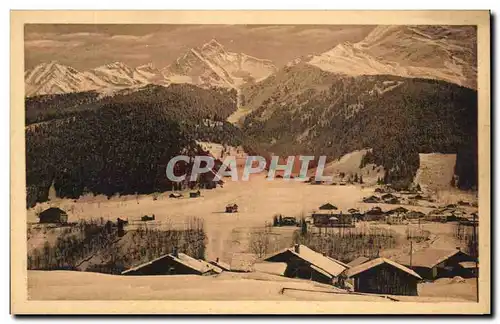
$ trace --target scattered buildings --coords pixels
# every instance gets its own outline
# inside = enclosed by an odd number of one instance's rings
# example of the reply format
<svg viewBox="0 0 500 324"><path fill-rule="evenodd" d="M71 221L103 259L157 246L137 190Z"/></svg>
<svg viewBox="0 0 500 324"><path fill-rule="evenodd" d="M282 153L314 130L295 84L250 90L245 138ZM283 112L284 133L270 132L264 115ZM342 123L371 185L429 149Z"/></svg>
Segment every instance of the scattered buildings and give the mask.
<svg viewBox="0 0 500 324"><path fill-rule="evenodd" d="M68 216L66 212L59 208L53 207L52 207L42 211L39 215L39 222L42 223L53 223L62 224L67 223L68 219Z"/></svg>
<svg viewBox="0 0 500 324"><path fill-rule="evenodd" d="M378 258L370 261L364 262L345 271L345 275L354 281L354 291L358 292L378 294L403 295L414 296L418 296L417 287L418 281L422 279L415 271L388 259L382 258Z"/></svg>
<svg viewBox="0 0 500 324"><path fill-rule="evenodd" d="M294 247L286 249L277 253L269 257L264 261L275 262L283 262L287 264L284 274L285 276L295 278L309 279L315 281L328 284L332 284L343 271L349 267L349 266L339 261L316 252L304 245L296 244Z"/></svg>
<svg viewBox="0 0 500 324"><path fill-rule="evenodd" d="M475 259L458 249L447 250L445 249L425 249L420 251L415 252L411 255L405 255L397 259L398 262L409 267L419 274L423 279L433 280L442 277L467 276L470 275L470 269L466 269L459 263L475 261Z"/></svg>

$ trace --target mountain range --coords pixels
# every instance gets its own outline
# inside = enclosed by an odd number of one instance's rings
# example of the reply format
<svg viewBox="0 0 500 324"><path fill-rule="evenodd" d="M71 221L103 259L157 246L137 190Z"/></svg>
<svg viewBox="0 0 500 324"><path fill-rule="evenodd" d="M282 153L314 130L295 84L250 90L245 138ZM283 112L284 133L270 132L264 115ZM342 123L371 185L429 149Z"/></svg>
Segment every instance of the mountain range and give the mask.
<svg viewBox="0 0 500 324"><path fill-rule="evenodd" d="M474 27L455 26L378 26L364 39L357 43L344 42L325 52L293 60L286 66L291 66L300 62L315 66L327 72L351 76L366 75L392 75L413 78L424 78L442 80L474 89L477 87L477 54L476 35ZM279 69L269 60L254 57L246 54L226 51L223 45L213 39L201 46L190 49L165 68L155 68L152 63L133 68L119 62L107 64L88 71L81 72L71 67L54 62L42 63L25 72L26 96L96 90L100 92L108 92L128 88L135 88L150 84L167 85L173 83L191 83L205 88L213 86L238 89L257 83L276 73Z"/></svg>
<svg viewBox="0 0 500 324"><path fill-rule="evenodd" d="M457 154L455 174L459 177L458 186L467 190L477 185L477 95L476 44L474 28L442 26L379 26L362 41L354 44L342 43L323 53L298 58L281 67L276 67L272 62L240 53L229 52L215 40L189 50L165 68L159 69L150 64L132 68L118 61L82 72L55 62L41 64L26 72L26 119L29 204L46 199L49 187L54 180L61 196L75 197L87 190L110 195L117 193L150 192L172 188L172 184L161 182L160 166L166 158L188 149L195 150L197 141L222 143L234 146L243 145L249 153L288 155L326 155L332 160L355 150L372 149L363 159L363 165L380 165L387 171L386 180L408 183L413 180L419 165L419 153L446 153ZM75 138L84 138L78 150L74 148ZM106 130L103 139L99 137L100 130ZM155 156L156 162L150 164L150 156ZM153 149L142 143L154 143ZM87 168L92 173L81 176ZM95 152L90 158L87 152Z"/></svg>
<svg viewBox="0 0 500 324"><path fill-rule="evenodd" d="M121 62L116 62L100 66L91 70L81 72L71 67L54 62L42 63L25 72L25 92L28 97L40 95L90 91L95 90L102 93L107 93L129 88L138 88L149 84L168 85L174 83L188 83L197 85L204 88L214 86L228 88L238 88L247 83L260 81L276 71L276 67L269 60L259 59L243 53L227 52L222 45L215 40L211 41L198 48L192 48L170 65L161 69L157 68L151 63L132 68Z"/></svg>

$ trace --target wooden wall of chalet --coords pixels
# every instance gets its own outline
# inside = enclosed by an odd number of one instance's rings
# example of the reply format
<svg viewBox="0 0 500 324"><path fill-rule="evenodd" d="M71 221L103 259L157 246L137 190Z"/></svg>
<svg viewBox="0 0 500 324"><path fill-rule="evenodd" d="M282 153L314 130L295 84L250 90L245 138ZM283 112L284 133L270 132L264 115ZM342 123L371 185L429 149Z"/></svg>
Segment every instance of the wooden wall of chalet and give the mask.
<svg viewBox="0 0 500 324"><path fill-rule="evenodd" d="M383 264L374 268L370 269L355 276L354 285L354 290L358 292L382 294L417 296L417 285L418 279L401 270L387 264Z"/></svg>
<svg viewBox="0 0 500 324"><path fill-rule="evenodd" d="M287 261L287 267L285 270L284 275L291 278L298 278L310 280L326 284L332 284L332 278L326 275L311 268L310 264L299 258L292 258Z"/></svg>

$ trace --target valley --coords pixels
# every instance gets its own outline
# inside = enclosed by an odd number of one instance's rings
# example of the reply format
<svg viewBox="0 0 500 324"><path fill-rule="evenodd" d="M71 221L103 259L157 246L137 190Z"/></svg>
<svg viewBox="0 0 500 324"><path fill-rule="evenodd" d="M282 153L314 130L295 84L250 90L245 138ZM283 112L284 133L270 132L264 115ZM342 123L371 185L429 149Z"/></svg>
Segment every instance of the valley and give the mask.
<svg viewBox="0 0 500 324"><path fill-rule="evenodd" d="M28 291L31 299L178 299L247 300L268 298L272 300L474 301L478 267L477 230L478 216L478 103L475 30L466 26L400 26L374 26L362 40L334 42L328 50L318 48L284 64L245 53L230 39L224 45L212 36L177 46L178 55L166 65L147 63L132 66L118 61L80 70L54 61L40 62L25 72L26 215L28 243ZM179 155L211 157L218 167L227 156L235 157L237 170L240 174L248 156L263 156L268 168L273 155L283 164L288 156L315 155L307 172L308 179L287 181L279 170L275 179L266 178L267 170L251 176L249 182L214 178L213 168L194 181L175 181L165 175L170 160ZM348 272L366 264L384 265L396 272L395 279L380 284L369 293L359 293L358 272ZM428 264L430 275L412 262L413 253L425 253L438 259ZM334 176L329 181L314 180L320 155L326 157L325 175ZM269 258L282 252L293 257L277 271ZM194 172L192 159L174 166L176 176ZM299 166L296 160L291 175L297 177ZM346 265L360 258L367 260L355 265ZM168 263L170 259L180 263L180 269ZM442 250L449 251L444 260L440 255ZM409 256L409 263L395 263ZM96 284L110 289L97 291ZM385 273L375 280L386 280Z"/></svg>

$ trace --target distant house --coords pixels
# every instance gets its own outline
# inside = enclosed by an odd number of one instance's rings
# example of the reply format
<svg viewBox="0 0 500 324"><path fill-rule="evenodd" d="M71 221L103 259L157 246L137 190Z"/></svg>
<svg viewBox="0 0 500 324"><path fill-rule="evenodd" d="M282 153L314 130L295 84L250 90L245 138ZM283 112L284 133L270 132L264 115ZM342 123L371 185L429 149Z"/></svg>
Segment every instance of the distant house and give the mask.
<svg viewBox="0 0 500 324"><path fill-rule="evenodd" d="M189 194L191 199L192 198L196 198L201 196L201 192L199 190L195 192L190 192Z"/></svg>
<svg viewBox="0 0 500 324"><path fill-rule="evenodd" d="M174 253L165 255L122 272L122 275L185 275L189 274L198 275L209 275L221 273L223 270L217 266L204 261L193 258L183 253L172 252Z"/></svg>
<svg viewBox="0 0 500 324"><path fill-rule="evenodd" d="M426 217L424 216L426 215L422 212L416 211L410 211L404 215L408 219L418 219Z"/></svg>
<svg viewBox="0 0 500 324"><path fill-rule="evenodd" d="M379 203L381 201L379 197L373 195L368 197L363 198L363 202L366 203Z"/></svg>
<svg viewBox="0 0 500 324"><path fill-rule="evenodd" d="M354 227L354 219L353 214L348 213L344 213L340 212L328 213L314 213L311 215L313 219L313 224L317 227Z"/></svg>
<svg viewBox="0 0 500 324"><path fill-rule="evenodd" d="M52 207L42 211L39 215L39 223L55 223L62 224L67 223L68 219L68 216L66 212L59 208L53 207Z"/></svg>
<svg viewBox="0 0 500 324"><path fill-rule="evenodd" d="M376 221L383 220L385 215L381 208L377 206L378 207L373 207L373 208L369 210L364 213L363 218L366 221Z"/></svg>
<svg viewBox="0 0 500 324"><path fill-rule="evenodd" d="M471 271L464 271L464 269L459 263L466 262L475 261L474 258L457 249L425 249L413 253L411 255L405 255L397 259L398 262L413 269L416 272L424 279L433 280L442 277L467 276Z"/></svg>
<svg viewBox="0 0 500 324"><path fill-rule="evenodd" d="M226 204L225 212L228 213L234 213L238 212L238 205L236 204L228 204L227 206Z"/></svg>
<svg viewBox="0 0 500 324"><path fill-rule="evenodd" d="M403 223L405 220L405 215L403 214L391 214L385 216L385 220L387 224L403 224Z"/></svg>
<svg viewBox="0 0 500 324"><path fill-rule="evenodd" d="M418 281L422 279L415 271L388 259L382 258L378 258L373 260L362 263L345 271L345 275L349 278L353 279L355 292L379 294L401 295L418 296L417 287Z"/></svg>
<svg viewBox="0 0 500 324"><path fill-rule="evenodd" d="M385 214L389 215L396 214L404 214L408 212L408 209L407 209L403 207L398 207L396 208L395 208L386 212Z"/></svg>
<svg viewBox="0 0 500 324"><path fill-rule="evenodd" d="M331 203L327 203L319 207L319 210L337 210L338 208L332 204Z"/></svg>
<svg viewBox="0 0 500 324"><path fill-rule="evenodd" d="M323 255L303 245L296 244L294 247L283 250L264 260L266 261L273 262L285 262L287 265L284 275L288 277L307 279L328 284L333 284L336 278L349 266L341 262Z"/></svg>

